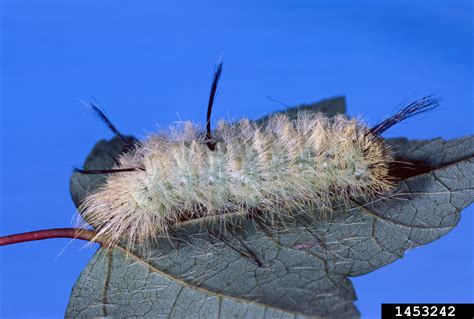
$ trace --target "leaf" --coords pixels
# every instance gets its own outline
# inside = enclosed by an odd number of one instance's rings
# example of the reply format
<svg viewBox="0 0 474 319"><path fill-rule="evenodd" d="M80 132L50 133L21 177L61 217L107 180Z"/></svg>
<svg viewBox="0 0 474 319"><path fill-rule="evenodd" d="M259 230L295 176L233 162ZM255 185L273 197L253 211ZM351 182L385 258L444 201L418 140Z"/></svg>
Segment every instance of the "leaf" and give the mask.
<svg viewBox="0 0 474 319"><path fill-rule="evenodd" d="M257 219L236 220L235 224L224 229L218 225L203 225L190 222L176 230L171 239L162 239L146 253L139 250L128 252L120 248L110 250L100 249L87 266L74 286L66 314L67 317L115 316L120 317L136 316L181 318L185 317L226 318L231 317L270 318L358 318L359 314L353 303L356 297L349 277L365 274L394 261L403 256L405 251L438 239L456 226L460 217L460 211L474 201L474 136L447 141L439 139L419 141L401 139L388 140L401 160L425 164L420 175L416 170L400 183L398 190L393 196L368 203L358 200L330 216L320 217L297 216L287 220L279 227L271 226ZM83 180L70 182L83 188L71 192L85 192L87 185ZM108 168L88 166L95 158L89 157L86 166L91 169ZM116 155L105 147L107 157ZM72 179L83 178L75 174Z"/></svg>

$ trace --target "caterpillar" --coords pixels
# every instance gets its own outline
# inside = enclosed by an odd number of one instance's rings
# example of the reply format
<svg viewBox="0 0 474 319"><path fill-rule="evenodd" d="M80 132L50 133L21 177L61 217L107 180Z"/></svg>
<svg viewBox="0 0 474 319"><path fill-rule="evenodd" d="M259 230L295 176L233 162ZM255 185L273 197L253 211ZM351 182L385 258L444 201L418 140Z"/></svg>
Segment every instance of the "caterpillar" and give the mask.
<svg viewBox="0 0 474 319"><path fill-rule="evenodd" d="M142 246L167 233L180 222L200 218L218 220L244 212L258 211L262 215L271 219L303 211L313 214L317 211L331 210L331 203L336 199L342 200L358 196L370 197L383 195L396 187L396 180L390 173L390 167L395 162L391 151L380 135L389 128L411 116L434 109L438 106L438 100L430 96L415 101L371 128L358 119L350 119L342 115L330 118L321 113L301 112L293 119L284 114L274 114L262 125L245 118L232 124L220 121L214 131L210 131L210 116L214 97L222 69L221 63L215 73L210 95L207 116L207 132L191 122L184 122L149 136L143 141L130 145L129 150L120 156L114 169L82 172L107 174L106 182L96 191L85 198L79 208L80 215L97 230L97 236L107 238L112 243L126 242L127 246ZM116 135L122 136L98 107L92 104L94 110Z"/></svg>

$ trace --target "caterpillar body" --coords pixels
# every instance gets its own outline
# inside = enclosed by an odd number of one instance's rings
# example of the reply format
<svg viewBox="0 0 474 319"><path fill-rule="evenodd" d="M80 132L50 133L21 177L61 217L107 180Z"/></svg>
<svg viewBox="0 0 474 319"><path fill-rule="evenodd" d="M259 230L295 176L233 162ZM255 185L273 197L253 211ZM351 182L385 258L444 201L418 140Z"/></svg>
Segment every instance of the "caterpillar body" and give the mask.
<svg viewBox="0 0 474 319"><path fill-rule="evenodd" d="M331 203L336 199L342 200L360 196L371 197L389 192L395 185L395 179L390 174L390 167L394 160L391 152L380 135L385 130L408 117L432 109L438 105L435 99L425 97L409 105L371 129L358 119L349 119L342 115L330 118L321 113L300 112L294 120L283 114L272 115L265 124L261 125L246 119L233 123L220 122L212 135L190 122L184 122L167 130L150 136L120 156L116 168L110 171L106 181L96 192L87 196L79 208L82 217L97 230L97 236L106 237L111 243L126 242L127 246L144 245L164 234L182 221L201 218L220 220L226 216L255 211L271 219L302 211L310 212L331 210ZM96 109L113 131L118 132L100 110Z"/></svg>

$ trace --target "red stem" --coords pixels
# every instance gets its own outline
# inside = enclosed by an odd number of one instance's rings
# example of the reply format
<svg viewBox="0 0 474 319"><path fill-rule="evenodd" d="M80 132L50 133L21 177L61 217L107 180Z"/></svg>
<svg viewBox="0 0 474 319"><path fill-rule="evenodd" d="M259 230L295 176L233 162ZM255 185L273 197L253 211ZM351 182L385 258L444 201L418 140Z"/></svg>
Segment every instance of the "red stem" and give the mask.
<svg viewBox="0 0 474 319"><path fill-rule="evenodd" d="M55 238L66 238L79 239L89 241L94 241L99 242L99 240L94 240L95 232L86 229L78 228L58 228L56 229L49 229L30 232L23 233L0 237L0 246L8 245L25 242Z"/></svg>

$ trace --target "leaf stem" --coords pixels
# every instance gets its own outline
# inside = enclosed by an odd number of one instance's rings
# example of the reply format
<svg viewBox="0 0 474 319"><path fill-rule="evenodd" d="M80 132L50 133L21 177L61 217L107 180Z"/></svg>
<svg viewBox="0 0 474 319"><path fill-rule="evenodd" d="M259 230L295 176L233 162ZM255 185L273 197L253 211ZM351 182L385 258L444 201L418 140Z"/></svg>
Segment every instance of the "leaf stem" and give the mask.
<svg viewBox="0 0 474 319"><path fill-rule="evenodd" d="M96 233L93 231L81 228L59 228L55 229L50 229L34 231L0 237L0 246L15 244L25 242L48 239L57 238L66 238L79 239L88 241L93 242L97 242L102 244L104 243L96 238Z"/></svg>

